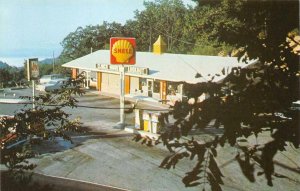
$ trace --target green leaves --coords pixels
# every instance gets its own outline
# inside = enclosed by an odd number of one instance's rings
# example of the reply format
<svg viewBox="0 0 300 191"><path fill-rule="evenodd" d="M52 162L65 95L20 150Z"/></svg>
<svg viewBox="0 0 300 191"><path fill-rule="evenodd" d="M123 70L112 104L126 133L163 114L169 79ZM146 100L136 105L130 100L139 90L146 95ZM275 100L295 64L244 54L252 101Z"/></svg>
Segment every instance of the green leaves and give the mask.
<svg viewBox="0 0 300 191"><path fill-rule="evenodd" d="M51 93L41 94L35 97L36 103L35 101L36 106L35 110L29 108L25 108L16 113L13 117L4 117L0 119L1 147L1 163L7 165L12 172L21 172L31 170L36 166L34 164L30 164L26 159L30 158L34 156L30 146L36 142L35 140L46 140L53 139L56 137L61 137L65 140L73 143L68 133L72 131L81 131L81 124L79 119L69 120L70 114L65 112L64 108L69 107L76 107L77 101L73 96L76 95L81 95L84 93L79 86L83 80L83 76L80 74L76 80L70 80L61 90ZM32 97L21 97L24 99L32 100ZM26 143L24 146L20 143Z"/></svg>
<svg viewBox="0 0 300 191"><path fill-rule="evenodd" d="M212 190L220 190L222 173L220 172L214 159L217 155L216 148L217 144L223 145L228 142L231 146L235 146L252 135L256 137L266 131L270 131L272 142L265 144L263 149L260 162L263 168L269 185L272 185L272 175L274 168L272 160L277 150L284 150L285 142L291 142L297 149L299 145L299 111L291 111L292 102L299 100L299 39L299 1L262 1L258 3L250 0L238 0L198 1L198 6L186 10L182 8L176 16L179 21L170 24L173 18L167 17L174 15L173 11L167 9L173 6L182 7L179 5L167 5L167 0L154 2L147 2L145 11L136 13L136 20L128 23L137 26L132 34L138 35L138 43L142 44L142 49L147 50L151 41L150 34L155 37L160 31L164 33L169 45L169 50L193 52L193 53L226 56L229 51L231 56L238 56L239 61L248 62L252 60L257 60L256 64L250 65L246 68L234 68L230 71L224 67L219 74L211 74L203 77L200 73L194 74L199 78L206 77L210 82L206 83L190 84L184 83L185 95L191 104L180 102L175 104L171 113L175 121L161 136L163 143L172 154L165 158L161 166L165 168L171 168L182 157L181 153L187 152L191 160L197 160L197 166L183 178L183 183L187 186L192 186L204 184L204 189L207 190L207 182L211 185ZM182 142L181 137L188 136L191 131L195 131L199 128L204 129L211 129L215 127L221 129L223 134L212 142L203 143L194 140ZM255 181L253 165L248 161L249 155L244 160L237 158L238 163L242 166L242 172L251 181ZM225 74L228 76L218 84L211 81L217 77ZM207 99L201 102L197 99L202 95L206 95ZM168 14L163 16L164 8Z"/></svg>
<svg viewBox="0 0 300 191"><path fill-rule="evenodd" d="M67 61L83 56L90 53L92 48L93 52L100 49L105 49L107 44L109 44L109 39L114 36L126 36L124 31L124 27L120 24L115 22L110 23L104 22L102 25L91 26L86 26L85 28L79 27L73 32L67 35L61 43L63 50L61 56L60 54L60 59Z"/></svg>

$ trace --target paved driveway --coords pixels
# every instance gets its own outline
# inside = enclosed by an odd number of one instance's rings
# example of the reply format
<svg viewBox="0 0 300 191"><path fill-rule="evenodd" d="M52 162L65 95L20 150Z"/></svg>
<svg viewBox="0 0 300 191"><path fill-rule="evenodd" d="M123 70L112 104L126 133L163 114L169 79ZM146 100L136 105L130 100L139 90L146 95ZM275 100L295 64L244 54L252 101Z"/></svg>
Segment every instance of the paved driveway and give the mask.
<svg viewBox="0 0 300 191"><path fill-rule="evenodd" d="M175 169L165 170L158 167L162 161L170 153L161 145L151 148L132 141L132 135L122 130L112 128L119 118L119 109L113 110L82 108L77 108L69 111L75 116L81 116L84 124L92 128L94 132L81 135L74 135L72 138L74 142L73 144L64 141L59 138L53 141L46 141L38 145L34 148L40 155L31 160L38 165L35 172L56 177L61 177L71 179L76 179L90 183L95 183L103 185L115 186L121 188L131 190L175 191L188 190L186 191L202 190L201 187L185 188L181 180L185 173L191 170L195 166L195 161L183 160L178 163ZM224 175L222 189L230 191L237 190L255 191L260 190L298 190L300 185L299 170L299 151L289 145L286 152L278 152L275 158L275 171L283 176L273 178L274 187L267 186L267 182L264 176L255 176L255 183L250 182L243 174L235 157L237 153L236 148L225 146L225 148L218 148L218 153L217 162L220 166L221 170ZM118 107L119 103L117 99L97 95L91 92L86 95L79 98L79 105L102 107ZM260 166L254 163L255 173L261 171ZM126 121L130 122L133 114L126 115ZM210 134L207 130L201 133L208 136ZM265 141L264 137L260 137L258 142Z"/></svg>
<svg viewBox="0 0 300 191"><path fill-rule="evenodd" d="M74 144L67 143L58 139L53 142L44 142L35 149L41 151L39 156L32 161L38 165L35 172L56 177L61 177L80 180L86 182L112 186L129 190L140 191L183 191L181 190L191 191L202 190L201 187L186 188L181 180L185 175L185 173L191 170L194 166L196 161L191 161L187 159L181 161L177 164L175 169L166 170L158 167L163 159L170 154L162 145L152 147L148 147L132 141L132 135L121 130L116 130L113 132L101 133L90 135L81 135L72 137ZM255 174L255 183L250 182L244 175L236 159L236 149L227 145L223 148L218 147L218 153L217 162L220 166L221 171L224 175L222 189L225 191L238 191L243 190L248 191L267 190L271 191L276 190L298 190L300 184L299 173L299 155L298 150L287 146L287 152L277 154L275 158L275 172L281 175L281 177L273 177L273 187L268 186L264 176L257 176L256 173L262 171L258 164L254 164ZM264 139L258 140L263 141Z"/></svg>
<svg viewBox="0 0 300 191"><path fill-rule="evenodd" d="M75 108L66 108L66 111L71 114L72 114L71 118L80 117L82 122L95 130L99 129L101 127L113 126L119 121L120 117L119 103L119 99L107 96L101 95L96 91L87 90L83 96L78 96L75 98L79 101L78 103L79 107ZM5 103L6 100L11 99L17 99L21 96L32 96L31 88L26 89L14 90L7 90L8 94L4 97L4 93L0 93L0 115L13 115L17 111L24 108L24 104L9 103ZM165 109L165 107L159 107L156 103L152 106L150 102L150 104L146 104L141 102L137 104L139 108L153 109ZM134 124L134 113L125 113L125 122L128 124ZM132 104L127 101L125 107L126 108L131 108ZM31 105L28 105L27 108L31 108ZM38 90L36 94L40 93Z"/></svg>
<svg viewBox="0 0 300 191"><path fill-rule="evenodd" d="M120 117L120 109L119 111L120 104L118 99L106 96L99 95L95 92L87 92L86 94L80 97L77 97L79 107L72 109L67 109L67 112L71 113L73 117L80 117L85 126L88 126L89 128L93 128L93 130L105 130L103 129L109 126L112 127L119 121ZM128 124L133 124L134 120L133 121L134 113L130 113L125 115L125 122ZM132 104L128 103L125 106L125 108L130 108Z"/></svg>

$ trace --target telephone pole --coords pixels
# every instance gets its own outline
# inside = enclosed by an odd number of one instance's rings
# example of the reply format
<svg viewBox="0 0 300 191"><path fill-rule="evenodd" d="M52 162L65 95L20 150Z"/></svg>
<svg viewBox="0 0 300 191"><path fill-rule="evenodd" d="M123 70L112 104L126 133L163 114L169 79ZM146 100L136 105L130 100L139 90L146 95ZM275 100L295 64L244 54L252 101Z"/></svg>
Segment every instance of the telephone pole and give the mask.
<svg viewBox="0 0 300 191"><path fill-rule="evenodd" d="M52 61L53 67L53 75L54 73L54 68L55 64L54 51L53 52L53 57Z"/></svg>

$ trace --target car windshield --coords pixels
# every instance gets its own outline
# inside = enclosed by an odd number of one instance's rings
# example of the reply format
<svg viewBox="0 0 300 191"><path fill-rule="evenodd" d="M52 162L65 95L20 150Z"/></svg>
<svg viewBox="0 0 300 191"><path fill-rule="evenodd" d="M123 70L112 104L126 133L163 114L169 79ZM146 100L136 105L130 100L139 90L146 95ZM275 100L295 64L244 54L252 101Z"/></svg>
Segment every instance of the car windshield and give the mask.
<svg viewBox="0 0 300 191"><path fill-rule="evenodd" d="M56 81L51 81L47 84L56 84L58 82Z"/></svg>
<svg viewBox="0 0 300 191"><path fill-rule="evenodd" d="M42 76L41 79L50 79L51 76L49 75L44 75L46 76Z"/></svg>
<svg viewBox="0 0 300 191"><path fill-rule="evenodd" d="M56 79L63 78L63 76L61 75L54 75L53 74L52 79Z"/></svg>

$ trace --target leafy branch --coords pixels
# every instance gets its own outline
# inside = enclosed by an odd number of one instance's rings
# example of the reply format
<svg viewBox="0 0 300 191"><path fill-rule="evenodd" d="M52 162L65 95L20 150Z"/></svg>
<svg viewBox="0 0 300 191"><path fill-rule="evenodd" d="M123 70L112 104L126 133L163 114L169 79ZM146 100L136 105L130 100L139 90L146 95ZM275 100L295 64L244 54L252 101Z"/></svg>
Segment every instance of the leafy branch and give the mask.
<svg viewBox="0 0 300 191"><path fill-rule="evenodd" d="M1 148L1 163L6 165L9 170L9 174L13 174L13 177L20 177L15 174L24 174L24 171L32 170L36 165L28 163L27 159L35 156L31 149L31 144L34 144L36 139L43 140L48 140L53 139L56 137L61 137L65 140L72 142L71 138L68 134L72 131L78 132L81 131L81 122L76 118L72 120L70 119L71 115L64 110L67 107L73 108L77 106L77 101L74 95L81 95L85 92L79 86L83 82L84 76L80 74L76 79L71 79L59 90L52 92L46 92L45 94L41 94L35 97L36 103L35 109L25 107L17 112L11 117L2 117L0 120ZM32 100L32 97L20 97L24 99Z"/></svg>

